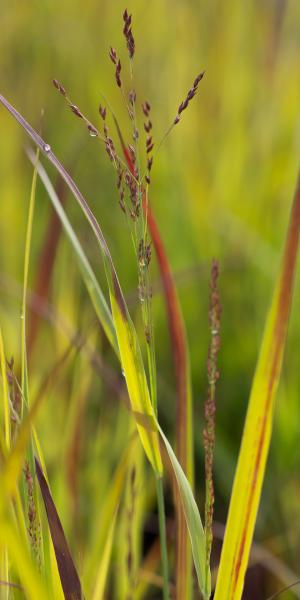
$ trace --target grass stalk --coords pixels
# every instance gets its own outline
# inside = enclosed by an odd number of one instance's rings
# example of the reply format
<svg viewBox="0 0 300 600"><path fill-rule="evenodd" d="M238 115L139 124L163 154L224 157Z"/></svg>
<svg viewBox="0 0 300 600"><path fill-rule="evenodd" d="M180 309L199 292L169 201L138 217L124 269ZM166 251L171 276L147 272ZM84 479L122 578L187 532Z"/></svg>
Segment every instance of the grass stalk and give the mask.
<svg viewBox="0 0 300 600"><path fill-rule="evenodd" d="M166 528L165 509L164 502L163 485L163 481L161 477L156 477L156 485L158 505L159 529L160 536L161 554L162 569L163 579L163 600L169 600L169 575L168 558L166 536Z"/></svg>
<svg viewBox="0 0 300 600"><path fill-rule="evenodd" d="M156 479L160 478L163 471L160 452L158 434L163 438L176 478L190 537L194 562L200 590L208 598L210 593L206 588L204 580L205 553L204 536L203 528L198 508L194 499L191 487L166 437L160 427L151 401L138 338L128 310L109 249L99 224L84 197L71 177L52 151L50 145L45 142L14 107L0 94L0 101L19 123L64 179L84 214L95 235L102 254L109 292L113 320L117 336L121 362L125 375L128 392L139 435L146 454L154 470ZM158 486L158 498L163 564L165 576L165 598L168 598L168 576L166 544L166 533L162 481L160 481ZM38 409L37 403L30 416ZM89 131L95 135L94 130L89 127ZM25 427L23 439L27 431ZM113 152L109 146L110 155Z"/></svg>

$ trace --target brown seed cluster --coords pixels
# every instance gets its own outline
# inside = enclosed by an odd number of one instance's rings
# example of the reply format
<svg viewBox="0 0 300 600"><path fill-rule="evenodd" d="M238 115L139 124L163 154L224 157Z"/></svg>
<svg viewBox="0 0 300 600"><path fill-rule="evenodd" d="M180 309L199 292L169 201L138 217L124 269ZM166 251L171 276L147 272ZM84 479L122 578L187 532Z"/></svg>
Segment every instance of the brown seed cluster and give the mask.
<svg viewBox="0 0 300 600"><path fill-rule="evenodd" d="M121 63L119 58L118 60L117 54L115 49L111 47L109 51L109 56L111 60L115 66L116 67L115 72L115 77L118 87L121 87L122 85L120 74L121 74Z"/></svg>
<svg viewBox="0 0 300 600"><path fill-rule="evenodd" d="M105 148L108 156L111 162L118 163L119 163L119 158L118 160L113 140L109 134L108 127L106 121L106 108L104 107L100 104L99 109L99 113L102 119L103 123L103 128L105 144Z"/></svg>
<svg viewBox="0 0 300 600"><path fill-rule="evenodd" d="M56 80L58 79L53 79L53 85L65 99L70 109L75 116L83 120L91 137L99 137L99 133L97 129L85 116L80 110L77 105L73 104L68 96L66 91L64 87Z"/></svg>
<svg viewBox="0 0 300 600"><path fill-rule="evenodd" d="M132 31L132 15L129 15L127 9L124 12L123 16L124 26L123 31L126 41L130 59L132 59L134 55L135 49L135 43Z"/></svg>
<svg viewBox="0 0 300 600"><path fill-rule="evenodd" d="M124 184L124 171L120 163L121 162L118 162L117 171L117 188L119 192L119 204L123 212L126 213L126 207L124 199L125 195Z"/></svg>
<svg viewBox="0 0 300 600"><path fill-rule="evenodd" d="M119 194L119 202L122 212L127 213L134 222L141 216L141 197L143 182L136 180L139 176L139 169L137 165L137 146L139 138L139 133L136 123L136 91L132 89L125 93L123 82L121 78L122 65L115 48L109 47L109 57L115 68L115 78L117 85L121 89L133 127L132 137L133 143L128 145L124 151L129 153L125 158L130 159L131 166L126 168L118 155L112 138L109 133L106 120L107 112L105 106L99 105L99 113L103 122L103 134L89 121L77 105L71 102L64 87L57 79L53 79L54 86L63 97L74 115L83 120L91 137L98 137L104 142L106 153L116 169L117 180L116 181ZM144 128L146 135L145 148L146 152L146 171L144 176L146 183L150 185L150 175L153 163L153 153L154 145L152 129L152 121L150 117L151 107L149 102L145 101L142 105L142 110L144 117ZM135 52L135 42L132 30L132 16L126 8L123 14L123 33L125 38L130 59L133 59ZM179 122L181 114L186 108L197 92L199 84L204 75L203 71L196 78L184 101L179 106L173 125ZM150 246L143 249L139 248L139 259L142 263L149 264L151 251ZM125 191L129 199L127 204L125 200ZM147 195L146 186L143 192Z"/></svg>
<svg viewBox="0 0 300 600"><path fill-rule="evenodd" d="M64 87L55 79L53 79L53 83L55 87L59 92L59 93L65 97L66 97L66 91Z"/></svg>
<svg viewBox="0 0 300 600"><path fill-rule="evenodd" d="M153 161L153 156L151 156L154 146L153 138L151 134L152 130L152 123L150 119L150 115L151 107L148 101L145 101L142 105L142 109L143 113L146 118L144 125L144 129L147 135L146 140L147 167L147 173L145 177L147 183L150 184L150 172L152 167Z"/></svg>
<svg viewBox="0 0 300 600"><path fill-rule="evenodd" d="M129 212L130 217L134 222L139 217L140 211L140 207L137 182L131 173L125 168L123 166L116 152L113 140L109 133L108 127L106 121L106 108L100 104L99 109L99 113L103 121L103 130L105 142L105 148L111 162L113 162L116 169L117 178L116 182L119 195L119 204L122 211L126 214L127 210L125 199L125 189L127 188L131 205ZM133 165L135 165L136 157L135 148L130 144L128 148Z"/></svg>
<svg viewBox="0 0 300 600"><path fill-rule="evenodd" d="M129 171L127 171L124 178L126 186L129 192L129 196L131 204L130 216L133 221L137 220L140 214L140 205L139 192L137 183L135 179Z"/></svg>
<svg viewBox="0 0 300 600"><path fill-rule="evenodd" d="M26 462L24 469L24 473L27 490L28 500L28 531L31 544L33 551L37 558L40 563L39 550L39 530L37 522L37 515L34 497L34 492L33 479L28 462Z"/></svg>
<svg viewBox="0 0 300 600"><path fill-rule="evenodd" d="M83 116L81 112L76 105L72 104L70 104L70 108L73 113L74 114L80 118L83 118Z"/></svg>
<svg viewBox="0 0 300 600"><path fill-rule="evenodd" d="M99 113L103 121L107 120L106 119L106 107L103 107L100 103L99 108Z"/></svg>
<svg viewBox="0 0 300 600"><path fill-rule="evenodd" d="M138 251L138 255L139 265L141 269L147 269L150 263L151 257L151 243L147 244L147 242L146 244L142 238L139 243Z"/></svg>
<svg viewBox="0 0 300 600"><path fill-rule="evenodd" d="M207 562L209 564L213 536L212 529L214 498L213 471L213 461L215 441L215 414L216 410L215 391L216 383L219 377L219 372L217 364L218 355L220 348L220 330L221 308L218 286L219 270L219 266L217 261L213 261L211 271L210 294L209 322L211 334L211 342L209 347L207 363L208 381L209 384L207 397L205 403L205 421L206 425L203 434L204 439L205 459L206 496L205 515L205 528L207 544L207 552L206 554Z"/></svg>
<svg viewBox="0 0 300 600"><path fill-rule="evenodd" d="M196 94L200 82L204 76L205 72L203 71L198 75L194 81L192 88L189 90L187 95L184 101L179 105L177 114L174 120L174 125L175 125L179 122L181 113L187 108L190 102L194 97Z"/></svg>
<svg viewBox="0 0 300 600"><path fill-rule="evenodd" d="M136 93L134 89L133 89L129 91L128 96L129 103L128 108L127 106L130 119L134 122L135 120L135 111L136 97ZM136 143L137 139L138 141L139 135L134 123L133 139Z"/></svg>

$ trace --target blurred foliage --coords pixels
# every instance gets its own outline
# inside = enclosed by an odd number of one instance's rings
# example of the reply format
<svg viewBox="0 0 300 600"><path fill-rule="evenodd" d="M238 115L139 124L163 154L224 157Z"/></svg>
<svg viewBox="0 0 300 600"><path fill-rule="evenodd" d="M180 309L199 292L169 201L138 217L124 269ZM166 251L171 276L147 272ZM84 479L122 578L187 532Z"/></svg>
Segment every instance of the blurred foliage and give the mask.
<svg viewBox="0 0 300 600"><path fill-rule="evenodd" d="M222 325L221 376L217 391L216 520L224 522L255 362L283 239L299 165L300 145L300 7L298 0L255 0L251 2L176 0L128 1L128 11L133 12L136 47L135 82L139 102L150 100L156 141L167 129L197 72L206 71L197 96L155 160L150 197L178 286L189 341L194 395L197 499L203 501L203 405L206 392L206 359L208 344L208 286L211 257L219 258L221 269ZM0 73L1 91L49 142L85 194L102 225L133 313L140 324L136 288L136 266L124 218L116 202L115 175L104 151L73 116L52 86L53 76L63 83L75 103L96 123L102 92L108 97L126 134L130 130L107 50L112 44L125 60L126 52L121 34L122 2L65 0L1 0ZM61 235L47 307L29 366L30 387L32 396L77 330L88 339L81 354L69 357L48 394L39 418L38 428L56 502L79 566L92 542L101 504L127 438L128 420L122 376L98 328L69 244ZM300 371L299 366L300 325L296 305L300 289L297 281L283 379L278 396L275 427L257 530L257 540L279 555L290 568L297 571L300 533L298 502L299 496L300 427L299 410ZM0 307L6 350L20 366L20 315L25 234L32 169L24 153L25 136L9 115L0 109L0 290ZM175 425L174 378L164 303L154 258L152 262L160 419L172 440ZM29 284L33 288L51 209L44 189L38 184ZM105 277L98 250L71 196L66 196L66 209L101 281ZM275 582L270 582L259 600L274 590ZM91 365L90 354L96 355L99 369ZM72 472L75 447L79 468ZM49 170L54 182L57 174Z"/></svg>

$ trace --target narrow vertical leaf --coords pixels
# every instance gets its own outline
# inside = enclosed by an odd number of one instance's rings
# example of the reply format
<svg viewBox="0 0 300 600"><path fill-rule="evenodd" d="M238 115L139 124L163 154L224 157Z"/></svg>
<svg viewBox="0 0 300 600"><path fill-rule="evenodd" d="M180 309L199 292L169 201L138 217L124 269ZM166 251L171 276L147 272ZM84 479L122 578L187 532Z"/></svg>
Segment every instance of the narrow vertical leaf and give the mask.
<svg viewBox="0 0 300 600"><path fill-rule="evenodd" d="M63 227L75 253L83 279L98 318L108 339L116 353L118 354L118 348L116 335L110 311L95 275L77 236L68 218L53 186L48 176L46 171L39 161L36 166L38 174L46 190L58 218ZM27 153L32 163L34 160L34 155L32 151L28 149Z"/></svg>
<svg viewBox="0 0 300 600"><path fill-rule="evenodd" d="M105 544L102 559L98 570L95 588L93 595L92 600L103 600L107 579L110 561L112 549L114 535L116 522L117 512L115 512L112 521L110 525Z"/></svg>
<svg viewBox="0 0 300 600"><path fill-rule="evenodd" d="M243 591L244 581L261 493L272 429L275 396L279 381L285 344L294 279L299 238L300 220L300 181L299 179L291 213L282 262L266 322L263 338L250 396L248 408L230 504L215 595L215 600L240 600Z"/></svg>
<svg viewBox="0 0 300 600"><path fill-rule="evenodd" d="M0 361L2 381L3 399L4 428L4 434L5 446L8 451L10 449L11 439L10 409L9 396L6 368L6 362L4 348L3 338L1 328L0 329Z"/></svg>
<svg viewBox="0 0 300 600"><path fill-rule="evenodd" d="M178 493L182 506L185 517L191 543L193 558L198 580L199 587L203 595L205 600L210 598L211 585L210 578L210 572L206 573L206 551L205 536L199 512L188 481L175 455L171 446L160 427L160 432L170 459L178 487Z"/></svg>
<svg viewBox="0 0 300 600"><path fill-rule="evenodd" d="M11 565L12 563L19 575L20 580L22 583L22 587L25 593L25 597L29 600L50 600L50 596L44 584L31 559L28 549L24 543L17 530L10 520L5 520L0 517L0 548L6 545Z"/></svg>

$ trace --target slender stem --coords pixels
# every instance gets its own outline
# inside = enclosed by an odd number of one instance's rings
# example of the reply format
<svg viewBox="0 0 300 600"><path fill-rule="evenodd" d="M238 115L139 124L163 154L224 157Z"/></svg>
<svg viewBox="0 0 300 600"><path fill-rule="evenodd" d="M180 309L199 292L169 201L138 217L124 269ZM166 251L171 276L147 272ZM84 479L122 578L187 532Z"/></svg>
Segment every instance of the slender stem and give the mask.
<svg viewBox="0 0 300 600"><path fill-rule="evenodd" d="M166 529L165 510L164 503L163 486L163 482L161 477L156 477L157 498L158 502L159 529L160 531L161 556L162 562L163 584L163 600L169 600L169 576L168 559L166 537Z"/></svg>

